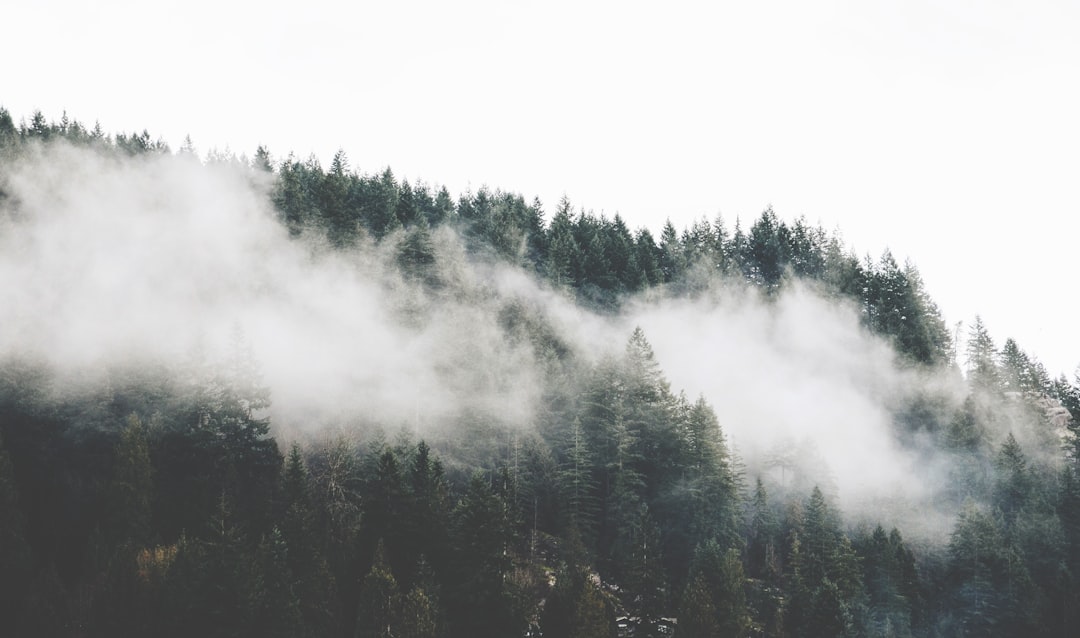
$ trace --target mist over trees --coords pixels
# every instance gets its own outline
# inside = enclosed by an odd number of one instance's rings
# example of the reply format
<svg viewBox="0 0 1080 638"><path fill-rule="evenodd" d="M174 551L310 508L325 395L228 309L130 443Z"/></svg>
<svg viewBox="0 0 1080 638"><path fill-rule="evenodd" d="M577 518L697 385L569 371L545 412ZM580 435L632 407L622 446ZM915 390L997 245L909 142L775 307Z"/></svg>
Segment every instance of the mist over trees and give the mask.
<svg viewBox="0 0 1080 638"><path fill-rule="evenodd" d="M276 158L262 147L250 159L216 151L198 159L190 142L175 152L146 133L110 135L67 118L49 123L39 112L20 124L0 108L0 634L16 636L790 636L1072 636L1080 625L1080 379L1055 378L1013 339L997 342L977 317L961 334L946 326L913 263L853 254L838 235L767 209L753 221L704 219L683 230L667 223L659 234L558 201L553 206L487 187L453 197L446 189L354 169L342 150L325 170L316 159ZM671 317L692 340L713 321L750 346L722 362L712 340L671 367L705 371L705 362L760 381L687 395L661 366L657 317ZM857 437L828 423L840 412L866 418ZM801 415L775 436L767 415ZM778 403L776 413L730 407ZM874 456L861 465L839 466L849 456Z"/></svg>

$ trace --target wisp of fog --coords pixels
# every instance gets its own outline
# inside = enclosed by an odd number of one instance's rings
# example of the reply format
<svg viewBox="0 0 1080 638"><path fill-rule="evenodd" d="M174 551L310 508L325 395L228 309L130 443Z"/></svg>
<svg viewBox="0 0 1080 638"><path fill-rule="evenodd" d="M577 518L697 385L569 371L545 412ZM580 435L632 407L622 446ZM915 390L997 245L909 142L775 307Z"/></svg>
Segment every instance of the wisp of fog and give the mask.
<svg viewBox="0 0 1080 638"><path fill-rule="evenodd" d="M368 419L424 431L467 409L488 412L517 427L530 427L541 399L542 373L532 349L508 337L497 316L508 299L522 299L539 308L562 338L588 361L621 349L635 325L643 328L674 391L704 397L714 406L726 435L740 453L750 477L763 474L779 485L807 478L826 483L846 509L876 497L902 498L916 504L931 499L941 470L896 441L890 408L915 383L886 343L861 328L856 310L795 283L771 301L729 286L692 300L656 295L627 303L616 317L591 313L520 269L470 258L452 229L442 227L433 232L441 267L453 281L452 294L426 291L404 280L393 265L392 240L362 243L351 250L332 250L309 238L291 238L269 201L270 175L226 163L206 166L190 155L159 155L125 160L55 142L37 147L0 177L8 197L0 214L0 355L37 356L58 369L84 374L119 362L150 360L180 365L199 344L218 352L238 327L249 344L272 392L274 426L301 431Z"/></svg>

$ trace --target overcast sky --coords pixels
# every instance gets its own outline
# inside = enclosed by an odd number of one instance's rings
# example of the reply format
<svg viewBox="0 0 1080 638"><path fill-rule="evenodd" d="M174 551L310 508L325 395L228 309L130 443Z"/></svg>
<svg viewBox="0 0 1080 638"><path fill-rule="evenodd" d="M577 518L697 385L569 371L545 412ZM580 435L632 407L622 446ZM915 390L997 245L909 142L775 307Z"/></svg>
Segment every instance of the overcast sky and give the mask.
<svg viewBox="0 0 1080 638"><path fill-rule="evenodd" d="M391 166L398 176L446 185L455 193L485 185L541 198L549 214L564 192L578 206L623 217L631 225L658 229L668 217L680 228L701 217L752 220L768 205L788 221L802 215L842 234L860 252L878 256L885 247L915 262L951 325L980 313L999 346L1010 335L1057 374L1080 365L1075 250L1080 224L1080 4L1075 1L852 1L670 2L340 2L120 1L34 0L0 8L0 103L18 120L38 109L54 120L63 112L108 132L146 130L177 148L188 134L202 153L214 147L250 154L262 143L276 156L314 154L326 165L339 147L363 173Z"/></svg>

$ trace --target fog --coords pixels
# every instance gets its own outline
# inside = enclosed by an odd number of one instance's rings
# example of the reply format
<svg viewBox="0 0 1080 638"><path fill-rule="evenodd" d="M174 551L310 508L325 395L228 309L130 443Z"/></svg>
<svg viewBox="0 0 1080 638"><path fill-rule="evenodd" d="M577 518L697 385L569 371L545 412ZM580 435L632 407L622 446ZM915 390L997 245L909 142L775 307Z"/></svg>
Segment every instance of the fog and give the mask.
<svg viewBox="0 0 1080 638"><path fill-rule="evenodd" d="M722 288L718 294L694 301L668 302L635 308L634 319L644 328L673 387L683 389L690 396L704 395L714 408L729 441L744 461L749 482L760 476L773 493L803 496L816 484L836 500L852 521L870 517L876 522L900 526L908 536L940 539L951 525L952 512L939 511L938 500L948 478L948 458L927 445L901 443L894 410L913 395L930 386L956 407L962 402L964 390L955 377L940 372L929 377L902 364L889 344L861 329L856 309L844 302L826 298L806 285L794 284L772 303L764 303L754 292Z"/></svg>
<svg viewBox="0 0 1080 638"><path fill-rule="evenodd" d="M54 145L16 166L4 185L18 203L18 213L6 211L0 238L0 347L6 353L28 353L66 369L145 359L181 364L196 346L221 354L237 326L250 346L272 391L275 420L294 426L299 419L319 421L351 413L382 421L425 420L432 423L463 401L499 407L510 421L525 422L536 384L524 355L500 337L486 293L468 280L461 283L470 296L447 299L419 299L390 266L386 248L337 254L305 241L292 241L270 211L267 187L257 175L230 165L204 167L193 158L162 156L119 161L62 145ZM417 326L405 317L421 303L440 319Z"/></svg>
<svg viewBox="0 0 1080 638"><path fill-rule="evenodd" d="M394 238L335 252L308 238L290 238L271 207L269 176L230 163L204 165L192 156L104 157L92 151L54 144L31 147L28 157L0 172L0 186L9 196L0 213L0 354L39 357L59 370L91 374L118 363L149 360L180 366L200 347L220 355L237 327L249 345L271 390L273 426L288 432L375 422L426 433L467 410L493 415L513 427L532 427L541 398L544 373L531 347L505 333L498 314L511 299L538 313L584 362L621 351L634 326L642 326L674 391L707 398L745 464L749 482L761 475L774 487L806 490L820 483L850 512L884 498L897 502L896 518L909 516L934 501L947 473L944 459L916 445L898 443L893 412L903 398L932 382L957 406L963 391L949 378L928 380L899 363L890 345L861 329L856 309L797 283L771 301L721 281L695 300L674 300L661 294L629 302L617 317L593 314L520 270L471 259L451 229L437 229L433 238L445 287L433 293L403 279L394 265Z"/></svg>

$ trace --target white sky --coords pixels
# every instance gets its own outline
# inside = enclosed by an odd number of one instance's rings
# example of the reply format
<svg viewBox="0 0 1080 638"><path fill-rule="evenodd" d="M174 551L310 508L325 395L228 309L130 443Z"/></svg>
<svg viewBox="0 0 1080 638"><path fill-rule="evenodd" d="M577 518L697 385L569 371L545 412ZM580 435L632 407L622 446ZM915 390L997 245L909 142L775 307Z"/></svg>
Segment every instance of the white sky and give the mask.
<svg viewBox="0 0 1080 638"><path fill-rule="evenodd" d="M315 154L326 165L337 148L345 148L353 167L369 173L390 164L398 176L446 185L455 193L484 184L541 198L549 214L564 192L578 205L656 229L669 217L680 228L702 216L753 219L769 204L786 220L802 215L831 229L838 227L859 252L878 256L885 246L915 261L950 324L981 314L999 346L1010 335L1057 374L1080 365L1080 336L1075 325L1075 248L1080 226L1080 2L982 0L687 2L424 2L120 1L37 0L0 6L0 102L17 120L40 108L51 120L66 112L89 126L97 119L108 132L147 130L177 148L188 133L200 151L226 148L250 154L262 143L276 156Z"/></svg>

